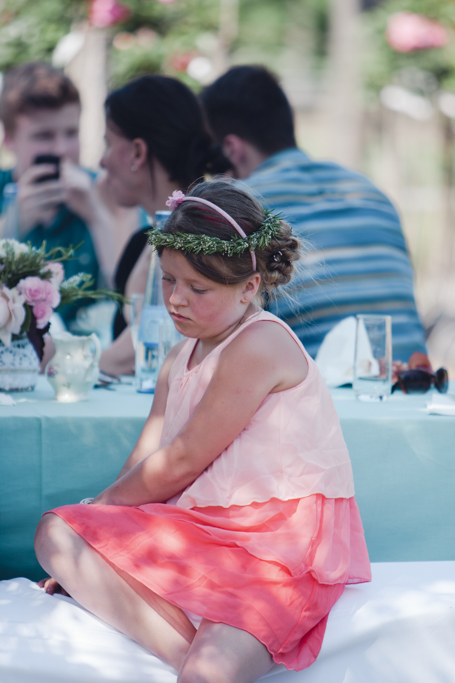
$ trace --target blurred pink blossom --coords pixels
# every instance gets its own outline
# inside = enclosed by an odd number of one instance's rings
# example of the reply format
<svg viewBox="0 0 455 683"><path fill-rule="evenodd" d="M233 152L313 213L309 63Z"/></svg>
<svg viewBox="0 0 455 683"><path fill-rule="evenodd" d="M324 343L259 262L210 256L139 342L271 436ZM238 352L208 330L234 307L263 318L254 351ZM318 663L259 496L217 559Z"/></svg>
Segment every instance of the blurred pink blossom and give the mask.
<svg viewBox="0 0 455 683"><path fill-rule="evenodd" d="M164 5L172 4L177 1L175 0L157 0L162 4L166 4Z"/></svg>
<svg viewBox="0 0 455 683"><path fill-rule="evenodd" d="M92 25L98 28L107 28L125 20L130 16L131 12L129 8L114 0L92 0L89 16Z"/></svg>
<svg viewBox="0 0 455 683"><path fill-rule="evenodd" d="M198 51L193 50L186 52L176 51L170 55L167 61L168 65L173 69L179 72L185 72L187 69L190 62L198 55Z"/></svg>
<svg viewBox="0 0 455 683"><path fill-rule="evenodd" d="M64 269L62 263L58 262L51 262L46 264L44 271L50 271L52 275L50 282L56 287L58 288L62 282L64 278Z"/></svg>
<svg viewBox="0 0 455 683"><path fill-rule="evenodd" d="M56 308L59 304L61 299L61 296L59 291L54 285L51 281L44 281L44 303L49 304L52 308Z"/></svg>
<svg viewBox="0 0 455 683"><path fill-rule="evenodd" d="M54 308L60 303L61 296L58 290L51 281L43 280L36 276L30 276L20 281L17 286L18 291L25 297L25 300L28 305L33 306L39 303L45 303Z"/></svg>
<svg viewBox="0 0 455 683"><path fill-rule="evenodd" d="M25 318L24 297L18 292L16 288L10 289L3 285L0 289L0 341L6 346L10 346L12 334L19 334L20 330Z"/></svg>
<svg viewBox="0 0 455 683"><path fill-rule="evenodd" d="M393 14L389 17L386 32L387 41L392 48L397 51L403 53L407 53L417 50L441 47L447 44L449 39L447 31L443 25L423 15L405 11Z"/></svg>
<svg viewBox="0 0 455 683"><path fill-rule="evenodd" d="M17 288L24 297L27 304L32 305L37 302L44 300L45 295L44 292L44 280L43 280L37 276L30 276L19 281Z"/></svg>
<svg viewBox="0 0 455 683"><path fill-rule="evenodd" d="M36 319L36 327L39 329L43 329L48 323L50 319L53 312L52 306L45 302L37 302L33 307L33 313Z"/></svg>

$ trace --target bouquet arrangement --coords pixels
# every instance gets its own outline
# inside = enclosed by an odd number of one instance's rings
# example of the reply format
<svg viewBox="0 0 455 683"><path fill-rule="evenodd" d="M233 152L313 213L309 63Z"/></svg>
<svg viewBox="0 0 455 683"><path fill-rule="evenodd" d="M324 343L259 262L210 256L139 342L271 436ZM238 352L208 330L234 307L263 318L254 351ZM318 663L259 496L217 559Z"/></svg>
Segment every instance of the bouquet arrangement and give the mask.
<svg viewBox="0 0 455 683"><path fill-rule="evenodd" d="M49 323L52 313L60 307L80 299L98 300L108 298L124 303L124 296L110 290L93 290L94 279L89 275L82 273L65 280L62 262L72 259L77 248L55 248L46 253L45 241L39 249L32 247L30 243L24 244L12 239L0 239L0 342L9 347L12 340L27 334L41 361L43 354L44 344L43 337L50 327Z"/></svg>

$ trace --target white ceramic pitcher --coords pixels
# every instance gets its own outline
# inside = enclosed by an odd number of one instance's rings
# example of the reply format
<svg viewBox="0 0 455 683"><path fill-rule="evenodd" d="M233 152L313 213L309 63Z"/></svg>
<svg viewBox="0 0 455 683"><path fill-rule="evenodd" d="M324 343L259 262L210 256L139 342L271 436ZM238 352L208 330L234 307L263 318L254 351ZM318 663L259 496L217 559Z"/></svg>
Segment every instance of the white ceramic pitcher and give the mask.
<svg viewBox="0 0 455 683"><path fill-rule="evenodd" d="M76 336L66 332L61 332L51 336L56 348L56 353L46 366L45 374L55 391L57 400L63 402L74 402L88 399L88 392L92 389L98 378L99 372L98 363L101 353L101 346L98 337L94 334L87 336Z"/></svg>

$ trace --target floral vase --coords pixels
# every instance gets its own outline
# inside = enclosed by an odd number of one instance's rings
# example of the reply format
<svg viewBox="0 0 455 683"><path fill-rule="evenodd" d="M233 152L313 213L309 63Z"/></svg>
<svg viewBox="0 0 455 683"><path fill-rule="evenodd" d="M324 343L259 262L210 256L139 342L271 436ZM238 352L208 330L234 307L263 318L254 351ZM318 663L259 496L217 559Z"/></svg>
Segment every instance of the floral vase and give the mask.
<svg viewBox="0 0 455 683"><path fill-rule="evenodd" d="M0 391L26 391L33 390L37 381L40 369L40 362L34 347L25 333L18 338L12 340L10 346L6 346L0 341Z"/></svg>

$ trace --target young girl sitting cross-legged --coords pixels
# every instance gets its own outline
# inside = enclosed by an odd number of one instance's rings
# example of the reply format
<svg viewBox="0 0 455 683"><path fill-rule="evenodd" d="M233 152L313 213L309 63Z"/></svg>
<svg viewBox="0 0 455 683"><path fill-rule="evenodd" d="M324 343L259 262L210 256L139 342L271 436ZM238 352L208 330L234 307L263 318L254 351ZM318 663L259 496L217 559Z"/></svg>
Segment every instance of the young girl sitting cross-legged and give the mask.
<svg viewBox="0 0 455 683"><path fill-rule="evenodd" d="M296 671L309 666L319 653L329 612L347 584L371 580L363 530L354 496L351 464L331 397L314 363L288 325L261 308L261 295L289 282L300 247L288 224L264 209L247 192L230 182L221 180L197 185L187 196L176 191L168 204L173 210L162 232L152 229L149 240L160 256L164 301L178 331L187 338L171 349L160 372L152 409L138 441L116 480L89 504L68 505L45 514L36 533L36 553L42 566L53 578L39 582L50 593L61 590L71 595L84 607L177 669L179 683L245 683L257 680L279 662Z"/></svg>

